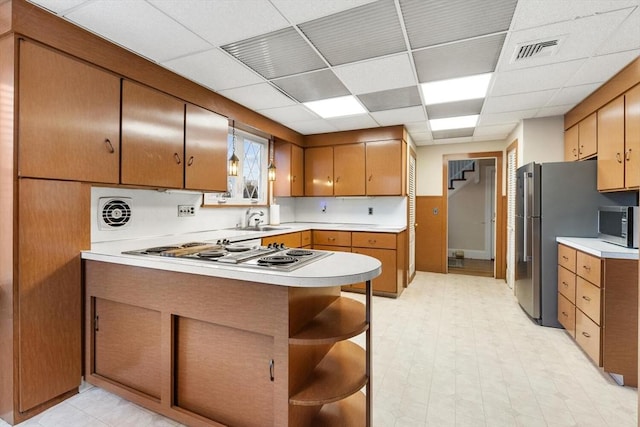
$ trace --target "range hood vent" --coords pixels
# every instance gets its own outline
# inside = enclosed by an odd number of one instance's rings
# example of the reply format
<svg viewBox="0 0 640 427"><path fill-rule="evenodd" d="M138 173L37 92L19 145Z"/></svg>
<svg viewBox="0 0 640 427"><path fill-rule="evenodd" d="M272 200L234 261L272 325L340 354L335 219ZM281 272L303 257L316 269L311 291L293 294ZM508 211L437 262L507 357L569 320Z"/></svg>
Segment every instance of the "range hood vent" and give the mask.
<svg viewBox="0 0 640 427"><path fill-rule="evenodd" d="M556 38L532 42L528 42L517 45L511 63L534 58L548 57L556 54L561 44L563 38Z"/></svg>
<svg viewBox="0 0 640 427"><path fill-rule="evenodd" d="M131 199L123 197L111 197L107 198L99 198L98 220L99 230L115 230L124 228L129 224L132 216Z"/></svg>

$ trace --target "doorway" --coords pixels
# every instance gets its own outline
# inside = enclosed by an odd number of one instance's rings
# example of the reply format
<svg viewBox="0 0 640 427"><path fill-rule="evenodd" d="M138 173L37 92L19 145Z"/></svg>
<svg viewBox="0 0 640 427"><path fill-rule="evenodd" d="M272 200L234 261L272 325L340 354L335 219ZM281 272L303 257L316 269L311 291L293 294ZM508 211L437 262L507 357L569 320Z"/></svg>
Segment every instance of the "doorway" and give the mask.
<svg viewBox="0 0 640 427"><path fill-rule="evenodd" d="M503 151L488 152L452 154L443 156L443 186L442 209L443 219L441 255L444 273L453 273L449 263L450 256L462 258L467 254L475 257L466 256L468 266L474 262L469 260L477 258L477 253L465 251L462 247L463 253L458 254L450 252L451 249L458 249L449 244L449 201L447 196L449 191L449 162L453 160L476 160L489 159L494 169L490 169L489 176L493 177L489 184L485 182L484 186L489 185L493 188L488 204L493 207L488 212L484 207L488 202L482 202L484 217L476 222L483 222L480 233L487 233L486 226L493 229L488 232L491 237L487 241L489 246L481 248L489 262L493 257L493 264L486 275L504 280L506 272L505 256L506 252L505 226L506 210L506 201L503 192ZM488 197L483 191L483 197Z"/></svg>
<svg viewBox="0 0 640 427"><path fill-rule="evenodd" d="M450 273L489 277L495 277L495 231L496 209L496 158L477 158L476 159L448 160L448 181L447 202L448 206L447 251L447 266Z"/></svg>

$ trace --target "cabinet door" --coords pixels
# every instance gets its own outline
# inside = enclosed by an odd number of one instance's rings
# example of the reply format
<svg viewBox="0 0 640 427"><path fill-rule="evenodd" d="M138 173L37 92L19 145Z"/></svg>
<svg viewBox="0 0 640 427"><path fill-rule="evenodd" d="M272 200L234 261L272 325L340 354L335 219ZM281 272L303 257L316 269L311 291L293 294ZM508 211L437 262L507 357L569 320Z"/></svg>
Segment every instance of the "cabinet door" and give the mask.
<svg viewBox="0 0 640 427"><path fill-rule="evenodd" d="M396 250L364 248L352 248L352 252L370 256L379 260L382 264L382 270L381 275L373 279L372 283L373 291L375 291L397 294L398 292L397 267L396 254L397 256Z"/></svg>
<svg viewBox="0 0 640 427"><path fill-rule="evenodd" d="M335 179L334 186L334 196L350 196L365 195L365 143L334 146L333 150L334 156L334 175Z"/></svg>
<svg viewBox="0 0 640 427"><path fill-rule="evenodd" d="M366 142L366 195L402 195L402 152L401 141L397 140Z"/></svg>
<svg viewBox="0 0 640 427"><path fill-rule="evenodd" d="M274 158L276 169L276 180L274 183L274 196L279 197L304 196L304 153L302 148L296 145L283 141L275 141Z"/></svg>
<svg viewBox="0 0 640 427"><path fill-rule="evenodd" d="M119 183L120 81L118 77L54 51L26 41L20 41L18 136L19 175L23 176L106 183Z"/></svg>
<svg viewBox="0 0 640 427"><path fill-rule="evenodd" d="M296 232L294 233L289 233L272 236L262 238L262 245L265 246L275 243L278 244L283 244L287 247L292 248L299 248L302 246L301 241L301 232Z"/></svg>
<svg viewBox="0 0 640 427"><path fill-rule="evenodd" d="M19 405L19 410L23 412L35 407L79 386L81 377L81 326L82 288L80 250L90 249L90 226L88 214L90 210L90 186L76 182L29 179L20 179L18 215L20 223L18 253L17 259L19 275L17 303L17 337Z"/></svg>
<svg viewBox="0 0 640 427"><path fill-rule="evenodd" d="M305 187L305 196L329 196L333 195L333 147L314 147L305 149L304 157Z"/></svg>
<svg viewBox="0 0 640 427"><path fill-rule="evenodd" d="M597 114L598 155L597 163L597 184L598 190L612 190L624 188L624 179L625 175L623 159L624 155L624 97L621 96L600 109Z"/></svg>
<svg viewBox="0 0 640 427"><path fill-rule="evenodd" d="M296 145L291 144L291 196L304 196L304 152L302 148Z"/></svg>
<svg viewBox="0 0 640 427"><path fill-rule="evenodd" d="M625 185L628 188L634 188L640 186L640 85L634 87L625 94Z"/></svg>
<svg viewBox="0 0 640 427"><path fill-rule="evenodd" d="M579 124L578 153L580 159L588 158L597 154L597 113L592 113L591 115L582 120Z"/></svg>
<svg viewBox="0 0 640 427"><path fill-rule="evenodd" d="M161 312L99 298L95 298L94 325L94 373L110 380L124 385L154 398L161 399Z"/></svg>
<svg viewBox="0 0 640 427"><path fill-rule="evenodd" d="M177 99L147 87L125 80L123 84L122 105L122 184L128 184L177 188L183 188L184 120L184 103Z"/></svg>
<svg viewBox="0 0 640 427"><path fill-rule="evenodd" d="M579 129L579 125L575 125L565 131L564 138L564 161L574 161L578 160L578 147Z"/></svg>
<svg viewBox="0 0 640 427"><path fill-rule="evenodd" d="M187 104L186 108L185 125L185 188L198 190L217 191L227 191L227 148L228 120L224 117L195 105Z"/></svg>

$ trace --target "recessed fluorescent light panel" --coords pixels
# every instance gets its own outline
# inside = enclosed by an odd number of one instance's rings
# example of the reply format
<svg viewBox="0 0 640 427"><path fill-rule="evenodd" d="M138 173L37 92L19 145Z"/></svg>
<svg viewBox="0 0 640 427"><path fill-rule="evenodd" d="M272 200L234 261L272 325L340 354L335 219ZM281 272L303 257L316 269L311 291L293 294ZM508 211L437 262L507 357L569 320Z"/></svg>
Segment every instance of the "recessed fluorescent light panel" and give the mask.
<svg viewBox="0 0 640 427"><path fill-rule="evenodd" d="M473 99L484 98L487 92L492 73L476 75L446 80L434 81L420 84L423 95L425 105L431 105Z"/></svg>
<svg viewBox="0 0 640 427"><path fill-rule="evenodd" d="M362 105L358 102L354 96L348 95L350 96L345 96L321 100L302 103L307 107L323 118L329 118L347 116L360 114L364 114L367 112Z"/></svg>
<svg viewBox="0 0 640 427"><path fill-rule="evenodd" d="M445 118L439 119L435 119L429 120L430 126L432 131L436 131L454 129L471 128L476 126L479 116L480 115L471 115L467 116L462 116Z"/></svg>

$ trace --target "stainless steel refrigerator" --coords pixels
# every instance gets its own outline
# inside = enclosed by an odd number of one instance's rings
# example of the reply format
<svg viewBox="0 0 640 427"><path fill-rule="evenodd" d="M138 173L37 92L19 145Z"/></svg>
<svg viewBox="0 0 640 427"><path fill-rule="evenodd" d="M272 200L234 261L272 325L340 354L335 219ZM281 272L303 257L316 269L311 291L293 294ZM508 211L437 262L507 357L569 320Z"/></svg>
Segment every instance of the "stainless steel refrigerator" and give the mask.
<svg viewBox="0 0 640 427"><path fill-rule="evenodd" d="M555 240L557 236L572 237L597 237L597 218L598 206L613 205L637 205L637 195L632 192L610 193L601 193L597 191L597 161L549 163L530 163L517 169L516 214L516 242L515 291L518 302L527 314L535 321L544 326L561 327L557 319L557 244Z"/></svg>

